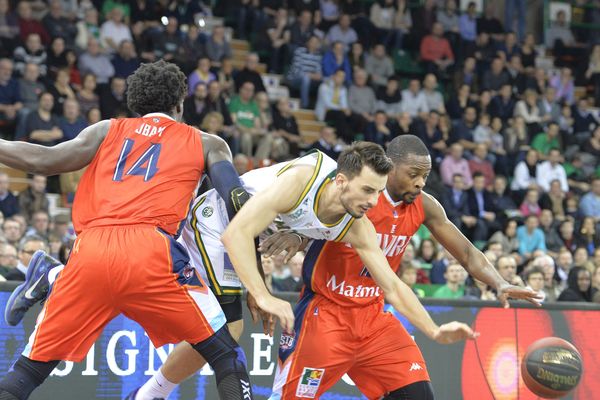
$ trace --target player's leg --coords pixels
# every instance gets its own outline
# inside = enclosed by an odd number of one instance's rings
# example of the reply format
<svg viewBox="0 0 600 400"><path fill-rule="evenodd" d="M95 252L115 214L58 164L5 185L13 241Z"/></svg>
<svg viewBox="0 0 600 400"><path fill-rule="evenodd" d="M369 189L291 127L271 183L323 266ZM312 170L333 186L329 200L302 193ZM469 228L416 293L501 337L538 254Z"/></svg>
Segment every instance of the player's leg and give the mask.
<svg viewBox="0 0 600 400"><path fill-rule="evenodd" d="M213 368L221 397L227 399L244 399L251 395L250 387L244 353L225 326L226 319L218 302L212 292L189 264L189 258L184 248L170 237L155 230L145 230L139 229L136 233L139 242L143 241L145 250L142 262L144 266L144 281L137 280L129 284L129 295L123 299L121 310L127 316L141 324L156 347L169 343L190 342L192 346ZM135 259L128 262L138 265L141 261ZM164 330L166 326L170 327L169 331Z"/></svg>
<svg viewBox="0 0 600 400"><path fill-rule="evenodd" d="M26 400L34 389L41 385L60 360L80 361L84 359L91 346L98 337L106 324L118 314L111 299L107 299L106 293L112 293L112 279L108 272L109 266L105 249L109 247L92 234L85 232L79 238L73 256L54 284L53 288L38 318L37 324L24 351L11 370L0 382L0 398Z"/></svg>
<svg viewBox="0 0 600 400"><path fill-rule="evenodd" d="M133 400L150 400L158 398L167 398L170 394L179 384L202 368L206 364L206 360L187 342L182 342L175 347L159 370L140 388L139 388L135 397L131 396ZM228 301L225 305L222 301L221 303L227 322L228 328L233 338L238 341L241 336L243 329L242 309L241 302L241 296L235 296L238 298L233 301Z"/></svg>
<svg viewBox="0 0 600 400"><path fill-rule="evenodd" d="M328 302L325 298L319 296L305 295L296 306L294 335L282 335L280 342L278 364L274 381L271 400L285 400L301 398L317 398L334 385L345 374L352 364L354 358L353 333L347 322L346 316L348 309L344 310L341 306Z"/></svg>
<svg viewBox="0 0 600 400"><path fill-rule="evenodd" d="M57 260L47 254L42 250L38 250L33 255L28 266L25 281L12 292L5 306L5 319L8 324L15 327L23 318L26 312L36 303L45 300L58 273L64 266Z"/></svg>
<svg viewBox="0 0 600 400"><path fill-rule="evenodd" d="M356 363L348 373L362 393L370 399L433 400L433 392L425 363L419 348L397 318L391 314L381 312L381 306L377 304L363 310L366 316L356 329L362 330L361 334L366 338L358 348Z"/></svg>

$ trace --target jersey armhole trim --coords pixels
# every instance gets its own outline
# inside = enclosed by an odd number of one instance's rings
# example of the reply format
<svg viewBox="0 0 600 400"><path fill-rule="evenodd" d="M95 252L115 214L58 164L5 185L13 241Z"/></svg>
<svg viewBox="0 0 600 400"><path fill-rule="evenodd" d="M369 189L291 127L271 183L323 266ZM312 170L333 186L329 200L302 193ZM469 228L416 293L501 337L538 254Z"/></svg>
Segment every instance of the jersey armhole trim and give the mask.
<svg viewBox="0 0 600 400"><path fill-rule="evenodd" d="M203 196L193 208L192 211L192 217L191 226L193 230L196 244L197 247L200 252L203 263L212 287L215 292L219 295L224 294L216 278L213 267L203 242L201 238L201 235L197 227L198 218L196 212L201 205L205 202L207 196Z"/></svg>
<svg viewBox="0 0 600 400"><path fill-rule="evenodd" d="M295 204L288 210L282 213L286 214L290 212L299 206L310 191L311 188L315 182L319 174L321 167L323 159L323 153L319 152L317 154L317 160L314 171L312 175ZM278 172L278 176L283 172L288 169L291 165L291 163Z"/></svg>
<svg viewBox="0 0 600 400"><path fill-rule="evenodd" d="M345 236L353 224L355 220L354 216L353 218L352 216L344 228L340 233L334 240L336 242L340 242Z"/></svg>

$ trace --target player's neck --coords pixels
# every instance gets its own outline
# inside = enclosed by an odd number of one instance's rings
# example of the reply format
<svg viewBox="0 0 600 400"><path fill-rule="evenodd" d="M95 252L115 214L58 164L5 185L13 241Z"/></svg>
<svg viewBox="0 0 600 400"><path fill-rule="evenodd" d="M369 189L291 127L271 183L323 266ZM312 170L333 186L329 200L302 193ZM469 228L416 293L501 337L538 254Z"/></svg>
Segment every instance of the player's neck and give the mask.
<svg viewBox="0 0 600 400"><path fill-rule="evenodd" d="M340 196L338 189L334 182L330 181L325 188L322 195L320 197L317 206L317 218L323 223L328 224L332 224L336 222L346 214L346 210L341 203L339 196Z"/></svg>

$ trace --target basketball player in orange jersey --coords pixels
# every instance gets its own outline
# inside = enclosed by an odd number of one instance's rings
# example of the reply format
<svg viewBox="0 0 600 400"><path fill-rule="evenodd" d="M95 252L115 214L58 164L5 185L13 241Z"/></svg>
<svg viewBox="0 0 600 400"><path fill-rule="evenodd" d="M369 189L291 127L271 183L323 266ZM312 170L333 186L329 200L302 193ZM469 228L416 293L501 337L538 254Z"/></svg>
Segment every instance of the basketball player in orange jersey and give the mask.
<svg viewBox="0 0 600 400"><path fill-rule="evenodd" d="M316 213L323 223L333 223L347 212L357 218L341 242L313 241L308 247L303 269L304 288L295 310L294 329L284 326L290 334L283 334L280 342L279 361L271 399L317 398L347 373L369 399L394 399L433 400L433 392L424 360L415 342L392 314L383 312L383 297L408 318L410 322L432 339L440 343L450 343L475 336L465 325L454 322L440 327L436 325L410 289L394 273L399 266L405 248L421 224L425 223L436 237L461 263L474 276L495 288L506 307L508 297L525 299L538 304L538 296L532 291L512 286L503 280L481 252L476 249L446 217L444 210L436 200L422 191L431 168L430 156L424 144L416 136L404 135L393 140L387 151L395 166L379 191L379 182L363 170L351 186L346 176L337 175L330 181L331 190L327 196L324 191L318 204L319 211L326 209L327 204L339 204L328 211ZM306 179L308 172L297 169L297 182L282 181L249 200L229 225L222 238L234 266L247 259L253 250L251 238L261 231L275 213L288 209L293 203L297 186ZM358 193L373 193L363 204L352 204Z"/></svg>
<svg viewBox="0 0 600 400"><path fill-rule="evenodd" d="M186 341L209 362L215 371L220 397L228 399L251 399L252 395L243 352L224 326L225 318L212 293L189 265L187 252L175 241L205 167L223 198L235 203L245 196L240 191L241 183L230 162L231 155L226 144L217 137L205 134L180 122L187 87L184 74L173 64L161 61L142 65L128 80L128 107L142 117L101 121L85 129L73 140L50 148L21 142L0 141L0 162L21 170L50 175L88 167L80 182L73 207L73 221L78 237L68 263L58 277L39 317L37 325L22 355L0 382L0 400L26 400L32 391L41 384L61 360L81 361L108 322L121 313L138 322L145 329L155 346ZM262 307L280 318L294 318L288 303L268 295L261 298ZM202 310L208 305L212 312L204 315Z"/></svg>

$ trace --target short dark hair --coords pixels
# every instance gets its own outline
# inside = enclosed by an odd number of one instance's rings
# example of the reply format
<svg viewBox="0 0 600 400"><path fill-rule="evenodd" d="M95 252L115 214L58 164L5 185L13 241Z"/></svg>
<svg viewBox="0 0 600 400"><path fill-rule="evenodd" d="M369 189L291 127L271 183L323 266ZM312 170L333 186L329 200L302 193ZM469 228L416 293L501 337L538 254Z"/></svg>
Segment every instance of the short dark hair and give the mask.
<svg viewBox="0 0 600 400"><path fill-rule="evenodd" d="M430 154L428 149L421 139L414 135L406 134L407 135L402 135L395 138L389 143L387 150L387 154L395 164L407 161L407 158L412 155L419 156L429 156Z"/></svg>
<svg viewBox="0 0 600 400"><path fill-rule="evenodd" d="M393 164L390 158L386 155L384 149L379 145L371 142L359 141L353 143L342 152L338 158L338 164L337 171L344 174L351 179L360 174L364 166L368 166L376 173L380 175L387 175L393 168Z"/></svg>
<svg viewBox="0 0 600 400"><path fill-rule="evenodd" d="M530 270L529 269L525 275L525 281L526 283L529 279L531 275L536 274L540 274L543 276L545 276L543 269L539 267L535 266L536 267L532 267Z"/></svg>
<svg viewBox="0 0 600 400"><path fill-rule="evenodd" d="M485 177L485 176L482 172L478 171L474 173L473 173L472 177L473 179L481 177Z"/></svg>
<svg viewBox="0 0 600 400"><path fill-rule="evenodd" d="M186 77L177 65L160 60L153 63L144 63L131 75L127 79L128 90L127 103L130 110L140 115L144 115L153 112L158 112L171 113L183 100L187 93L187 88Z"/></svg>

